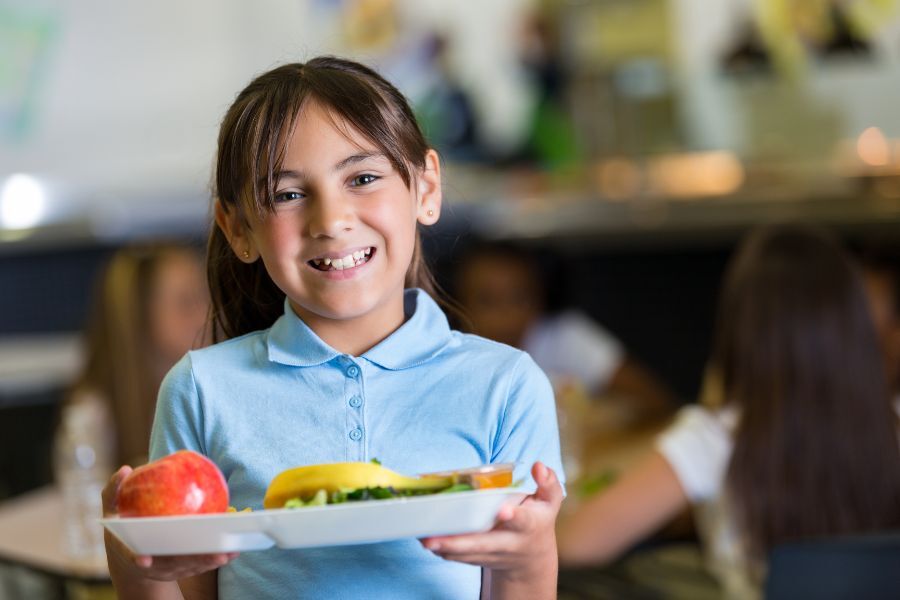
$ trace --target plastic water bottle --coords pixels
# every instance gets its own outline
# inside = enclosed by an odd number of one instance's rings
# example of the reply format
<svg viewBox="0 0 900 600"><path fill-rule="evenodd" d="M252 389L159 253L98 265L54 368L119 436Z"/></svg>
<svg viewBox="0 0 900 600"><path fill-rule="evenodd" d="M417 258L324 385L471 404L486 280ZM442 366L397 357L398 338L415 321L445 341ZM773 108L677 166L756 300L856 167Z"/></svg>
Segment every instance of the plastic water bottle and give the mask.
<svg viewBox="0 0 900 600"><path fill-rule="evenodd" d="M56 481L63 500L63 519L62 546L65 553L72 559L79 562L91 562L102 560L104 556L103 533L98 520L102 515L101 492L110 475L112 454L111 433L102 405L95 402L86 401L69 404L64 407L60 426L56 434L54 452L54 466Z"/></svg>
<svg viewBox="0 0 900 600"><path fill-rule="evenodd" d="M581 474L585 441L584 436L584 428L589 402L586 390L576 379L557 377L553 381L556 398L558 423L563 466L567 481L572 482L576 481Z"/></svg>

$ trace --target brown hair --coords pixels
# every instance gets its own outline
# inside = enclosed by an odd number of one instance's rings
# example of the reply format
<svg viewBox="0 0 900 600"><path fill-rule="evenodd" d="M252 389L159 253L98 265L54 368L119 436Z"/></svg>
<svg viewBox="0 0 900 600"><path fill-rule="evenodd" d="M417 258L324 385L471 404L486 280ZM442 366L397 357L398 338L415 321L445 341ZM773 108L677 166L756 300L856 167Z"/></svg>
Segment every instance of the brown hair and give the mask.
<svg viewBox="0 0 900 600"><path fill-rule="evenodd" d="M146 243L119 249L112 257L95 284L92 310L85 333L86 357L84 368L68 392L66 402L78 402L82 396L95 396L108 407L115 427L118 464L129 463L146 457L159 383L154 372L156 355L152 349L150 326L150 303L159 267L174 255L194 253L194 249L177 243ZM201 344L201 337L198 331L197 345Z"/></svg>
<svg viewBox="0 0 900 600"><path fill-rule="evenodd" d="M412 185L417 172L425 168L425 155L429 149L407 101L398 90L374 71L361 64L333 57L317 57L305 63L286 64L258 76L238 96L227 112L220 128L215 176L215 199L229 215L235 210L245 226L249 226L251 211L261 216L274 210L274 173L280 169L287 141L305 102L312 100L330 112L338 125L353 128L378 147L390 161L408 187ZM209 236L207 272L212 303L212 333L214 342L268 327L283 313L284 293L275 286L260 260L248 265L237 259L220 229L214 226ZM406 287L421 287L441 302L441 295L424 260L420 236L417 232L414 254L406 276Z"/></svg>
<svg viewBox="0 0 900 600"><path fill-rule="evenodd" d="M897 419L891 406L877 340L858 273L832 237L815 228L797 225L782 225L761 229L748 237L728 271L720 303L712 366L721 377L724 394L741 413L726 482L751 554L761 557L777 543L809 537L864 532L900 526L900 448L897 436Z"/></svg>

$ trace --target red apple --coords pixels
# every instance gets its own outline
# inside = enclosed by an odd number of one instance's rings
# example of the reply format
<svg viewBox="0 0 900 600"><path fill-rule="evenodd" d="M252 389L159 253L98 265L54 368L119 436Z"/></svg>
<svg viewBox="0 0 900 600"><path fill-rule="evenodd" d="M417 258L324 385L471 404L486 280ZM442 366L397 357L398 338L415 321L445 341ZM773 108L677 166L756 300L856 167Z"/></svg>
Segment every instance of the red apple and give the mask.
<svg viewBox="0 0 900 600"><path fill-rule="evenodd" d="M189 450L182 450L137 468L125 478L118 490L116 499L119 516L126 517L177 515L224 512L228 509L229 494L224 476L217 466L207 457Z"/></svg>

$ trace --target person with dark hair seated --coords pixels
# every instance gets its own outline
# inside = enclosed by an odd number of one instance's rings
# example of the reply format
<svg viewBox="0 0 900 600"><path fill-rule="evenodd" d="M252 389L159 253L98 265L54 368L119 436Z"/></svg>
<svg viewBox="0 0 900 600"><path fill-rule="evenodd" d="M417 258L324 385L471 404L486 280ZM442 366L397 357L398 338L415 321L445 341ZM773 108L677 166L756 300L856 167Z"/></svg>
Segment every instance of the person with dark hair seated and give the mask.
<svg viewBox="0 0 900 600"><path fill-rule="evenodd" d="M769 551L785 542L900 529L900 450L897 415L891 405L879 343L859 271L831 236L811 227L784 225L757 230L744 241L729 268L720 300L715 343L709 371L720 386L721 406L686 406L646 460L607 489L578 507L557 527L562 566L597 564L611 561L691 504L709 565L729 598L758 598L764 585Z"/></svg>

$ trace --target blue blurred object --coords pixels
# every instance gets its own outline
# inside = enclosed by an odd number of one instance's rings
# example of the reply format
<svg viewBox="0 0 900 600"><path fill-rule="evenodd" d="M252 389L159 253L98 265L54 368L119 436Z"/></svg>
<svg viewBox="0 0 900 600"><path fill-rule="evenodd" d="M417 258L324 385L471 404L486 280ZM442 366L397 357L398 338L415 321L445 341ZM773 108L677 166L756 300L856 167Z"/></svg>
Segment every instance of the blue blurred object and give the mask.
<svg viewBox="0 0 900 600"><path fill-rule="evenodd" d="M780 545L771 552L769 562L769 572L764 595L769 600L793 600L801 598L814 598L818 600L838 600L862 598L869 600L895 600L900 597L900 531L888 533L834 538Z"/></svg>

